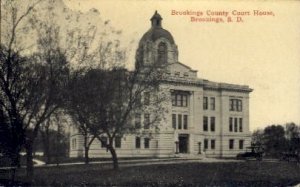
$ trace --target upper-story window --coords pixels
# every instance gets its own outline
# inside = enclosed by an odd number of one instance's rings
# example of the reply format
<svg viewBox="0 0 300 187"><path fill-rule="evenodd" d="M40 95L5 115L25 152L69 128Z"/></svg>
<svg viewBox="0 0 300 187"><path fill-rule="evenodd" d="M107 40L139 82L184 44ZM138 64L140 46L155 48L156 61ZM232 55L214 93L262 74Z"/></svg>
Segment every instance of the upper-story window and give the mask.
<svg viewBox="0 0 300 187"><path fill-rule="evenodd" d="M137 113L136 115L135 113L135 128L141 128L141 114Z"/></svg>
<svg viewBox="0 0 300 187"><path fill-rule="evenodd" d="M167 63L167 45L165 43L161 42L160 44L159 42L158 49L158 62L164 64L162 63Z"/></svg>
<svg viewBox="0 0 300 187"><path fill-rule="evenodd" d="M215 99L216 98L212 97L210 99L210 108L211 110L215 110Z"/></svg>
<svg viewBox="0 0 300 187"><path fill-rule="evenodd" d="M203 96L203 109L206 110L210 109L211 110L215 110L215 105L216 105L215 101L215 97L211 97L209 98L205 96L204 98Z"/></svg>
<svg viewBox="0 0 300 187"><path fill-rule="evenodd" d="M178 114L179 115L173 114L172 115L172 127L175 129L186 129L184 130L188 129L188 115Z"/></svg>
<svg viewBox="0 0 300 187"><path fill-rule="evenodd" d="M122 138L117 136L116 138L115 136L115 148L121 148L121 140Z"/></svg>
<svg viewBox="0 0 300 187"><path fill-rule="evenodd" d="M238 118L234 118L234 132L238 132Z"/></svg>
<svg viewBox="0 0 300 187"><path fill-rule="evenodd" d="M101 147L104 148L107 146L108 141L107 137L101 137Z"/></svg>
<svg viewBox="0 0 300 187"><path fill-rule="evenodd" d="M149 129L150 125L150 114L144 114L144 129Z"/></svg>
<svg viewBox="0 0 300 187"><path fill-rule="evenodd" d="M208 97L203 97L203 109L206 110L208 109Z"/></svg>
<svg viewBox="0 0 300 187"><path fill-rule="evenodd" d="M210 128L213 133L215 130L215 117L211 117L210 120Z"/></svg>
<svg viewBox="0 0 300 187"><path fill-rule="evenodd" d="M231 117L229 117L229 132L243 132L243 118Z"/></svg>
<svg viewBox="0 0 300 187"><path fill-rule="evenodd" d="M243 132L243 119L241 118L239 118L239 131L242 132Z"/></svg>
<svg viewBox="0 0 300 187"><path fill-rule="evenodd" d="M203 131L208 131L208 118L209 117L205 116L203 118Z"/></svg>
<svg viewBox="0 0 300 187"><path fill-rule="evenodd" d="M144 105L149 105L150 103L150 93L148 92L144 92Z"/></svg>
<svg viewBox="0 0 300 187"><path fill-rule="evenodd" d="M172 93L172 106L176 106L185 107L188 105L187 100L188 95L184 93Z"/></svg>
<svg viewBox="0 0 300 187"><path fill-rule="evenodd" d="M183 129L188 129L188 116L187 115L183 115Z"/></svg>
<svg viewBox="0 0 300 187"><path fill-rule="evenodd" d="M232 132L233 132L233 118L231 116L229 119L229 131Z"/></svg>
<svg viewBox="0 0 300 187"><path fill-rule="evenodd" d="M178 129L182 129L182 115L180 113L178 116Z"/></svg>
<svg viewBox="0 0 300 187"><path fill-rule="evenodd" d="M172 114L172 126L175 130L176 128L176 114Z"/></svg>
<svg viewBox="0 0 300 187"><path fill-rule="evenodd" d="M230 111L242 111L242 100L240 99L230 99L230 104L229 102L230 107L229 105Z"/></svg>

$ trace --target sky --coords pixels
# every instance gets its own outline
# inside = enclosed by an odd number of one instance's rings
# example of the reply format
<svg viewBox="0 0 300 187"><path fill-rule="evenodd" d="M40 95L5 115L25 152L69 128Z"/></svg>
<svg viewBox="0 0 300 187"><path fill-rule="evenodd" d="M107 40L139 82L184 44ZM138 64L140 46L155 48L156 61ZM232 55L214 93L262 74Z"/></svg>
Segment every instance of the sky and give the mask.
<svg viewBox="0 0 300 187"><path fill-rule="evenodd" d="M150 20L156 9L163 18L162 24L163 28L171 32L178 47L180 62L198 71L198 77L214 81L245 85L248 85L255 90L250 94L250 130L255 130L273 124L284 124L288 122L294 122L300 125L300 1L209 1L179 0L175 1L159 0L63 0L70 9L86 12L93 8L98 9L102 18L109 20L114 27L123 31L123 37L129 41L133 40L131 58L134 63L134 54L141 36L150 28ZM214 17L221 17L224 21L223 23L207 22L191 22L191 16L183 15L172 15L173 11L180 12L191 11L202 12L202 15L193 17L201 18ZM236 22L236 16L233 12L244 12L244 16L240 16L244 22ZM262 12L271 12L270 15L254 15L255 10ZM228 16L232 18L234 22L227 22ZM223 12L228 12L227 18ZM222 15L211 15L213 13Z"/></svg>

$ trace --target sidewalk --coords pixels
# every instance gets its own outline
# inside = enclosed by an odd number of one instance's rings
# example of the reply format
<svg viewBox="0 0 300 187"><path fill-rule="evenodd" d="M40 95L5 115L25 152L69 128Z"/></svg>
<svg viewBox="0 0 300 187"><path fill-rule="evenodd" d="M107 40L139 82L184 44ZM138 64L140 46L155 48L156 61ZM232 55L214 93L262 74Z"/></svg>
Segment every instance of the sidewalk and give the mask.
<svg viewBox="0 0 300 187"><path fill-rule="evenodd" d="M185 158L179 157L177 158L163 158L143 159L123 160L119 160L119 163L120 167L138 166L149 165L153 165L164 164L162 165L169 164L173 164L194 163L206 163L227 162L242 162L238 160L221 159L211 158ZM47 164L46 166L45 162L35 159L34 160L36 164L33 166L37 168L50 167L54 167L58 165L56 164ZM59 163L59 166L64 166L81 165L85 165L85 163L83 162L75 162L71 163ZM107 161L94 161L88 163L90 164L112 164L111 160ZM0 169L10 169L10 167L1 168L0 166ZM24 168L27 166L23 166L20 168Z"/></svg>
<svg viewBox="0 0 300 187"><path fill-rule="evenodd" d="M164 164L173 164L192 163L206 163L225 162L240 162L242 161L234 160L225 159L227 160L211 158L154 158L152 159L144 159L124 160L119 160L119 163L121 167L128 166L138 166L145 165ZM60 163L59 166L81 165L82 165L86 164L83 162L76 162L72 163ZM91 164L112 164L112 161L95 161L88 163ZM41 165L35 165L35 167L53 167L58 165L56 164L45 164Z"/></svg>

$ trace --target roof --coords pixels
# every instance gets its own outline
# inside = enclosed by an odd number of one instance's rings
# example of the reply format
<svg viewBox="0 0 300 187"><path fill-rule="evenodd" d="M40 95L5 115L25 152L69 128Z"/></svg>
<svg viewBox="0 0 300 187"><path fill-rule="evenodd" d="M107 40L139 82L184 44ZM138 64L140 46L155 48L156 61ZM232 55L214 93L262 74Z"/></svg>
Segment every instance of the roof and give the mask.
<svg viewBox="0 0 300 187"><path fill-rule="evenodd" d="M174 39L170 32L162 28L161 22L162 18L159 13L158 14L156 10L155 12L151 19L151 27L142 37L139 43L139 46L145 42L149 40L153 42L160 38L164 38L168 40L171 44L175 44Z"/></svg>
<svg viewBox="0 0 300 187"><path fill-rule="evenodd" d="M162 19L161 15L157 12L157 9L154 14L150 20L152 21L154 19L162 20Z"/></svg>

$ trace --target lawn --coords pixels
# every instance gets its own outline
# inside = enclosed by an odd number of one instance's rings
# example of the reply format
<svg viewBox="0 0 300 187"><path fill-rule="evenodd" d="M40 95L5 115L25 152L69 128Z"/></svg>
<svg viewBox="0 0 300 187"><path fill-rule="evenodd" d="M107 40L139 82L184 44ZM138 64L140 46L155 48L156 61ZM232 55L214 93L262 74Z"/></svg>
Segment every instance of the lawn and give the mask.
<svg viewBox="0 0 300 187"><path fill-rule="evenodd" d="M94 186L290 186L300 183L300 167L294 163L282 162L265 162L249 161L247 162L223 163L191 163L177 164L161 165L139 166L123 167L118 171L113 171L110 165L97 165L99 164L87 165L65 166L46 168L35 168L35 180L34 185L41 186L75 186L83 186L87 185ZM24 181L24 171L18 171L17 181Z"/></svg>

